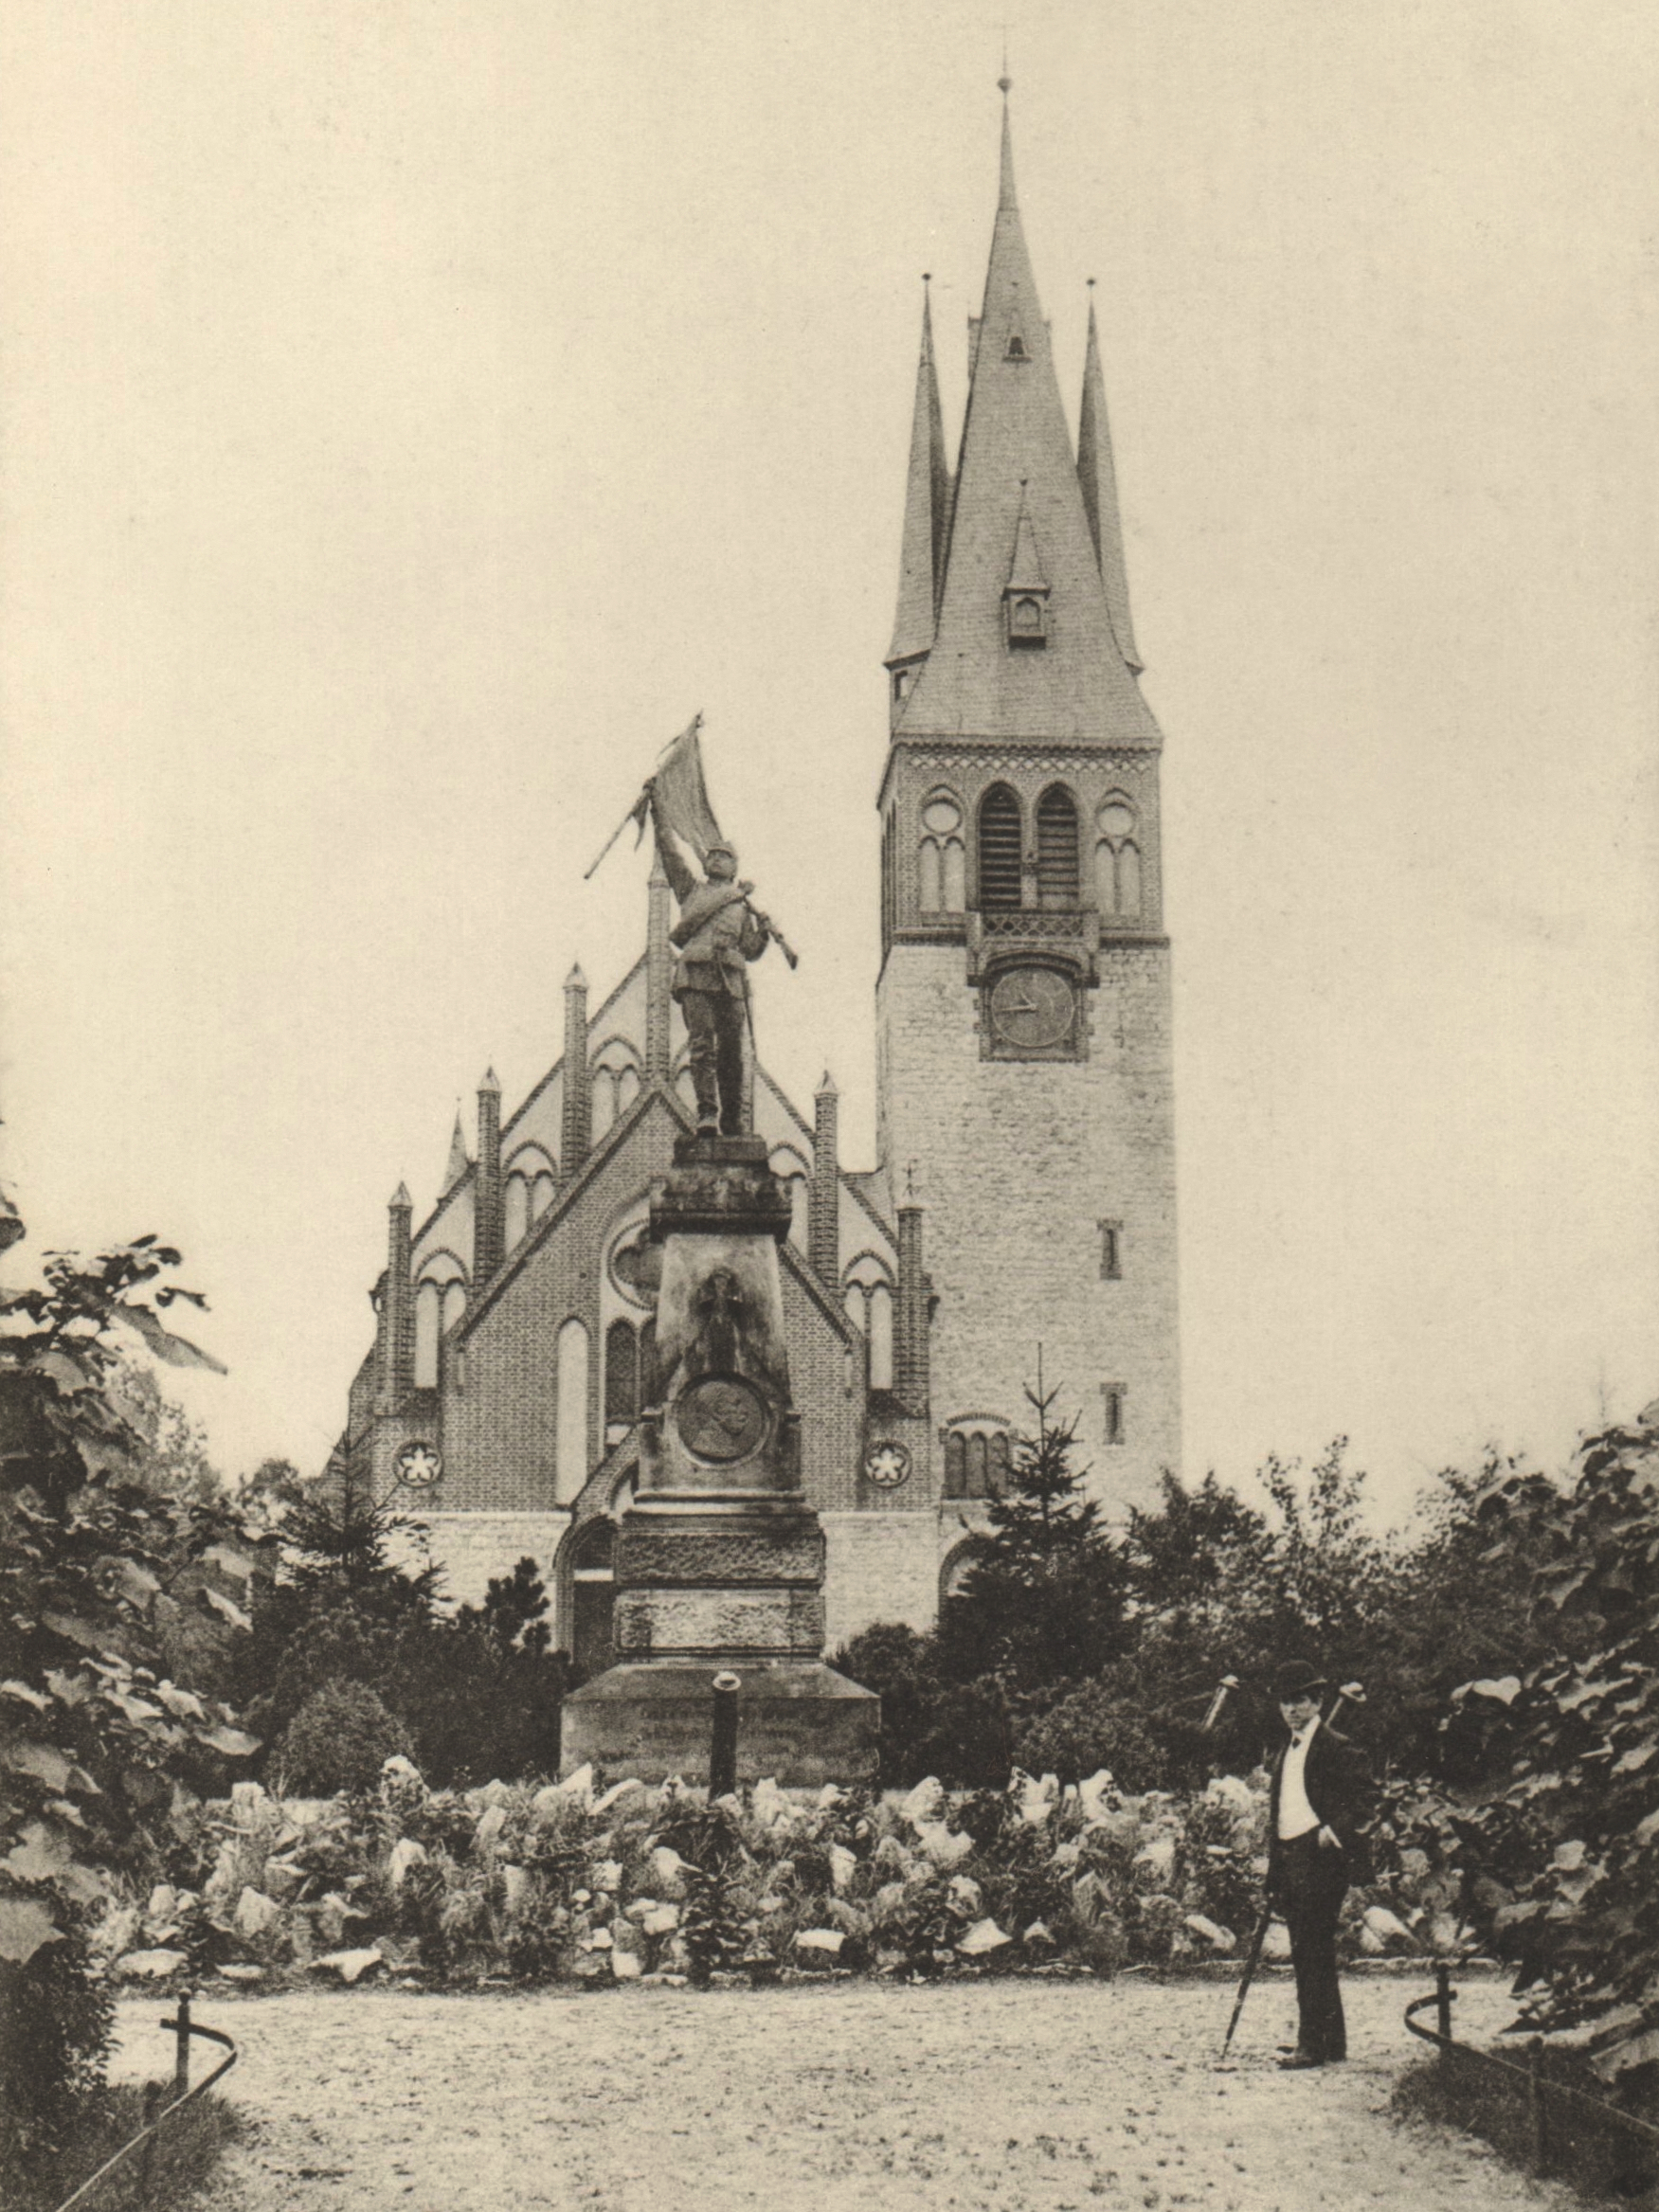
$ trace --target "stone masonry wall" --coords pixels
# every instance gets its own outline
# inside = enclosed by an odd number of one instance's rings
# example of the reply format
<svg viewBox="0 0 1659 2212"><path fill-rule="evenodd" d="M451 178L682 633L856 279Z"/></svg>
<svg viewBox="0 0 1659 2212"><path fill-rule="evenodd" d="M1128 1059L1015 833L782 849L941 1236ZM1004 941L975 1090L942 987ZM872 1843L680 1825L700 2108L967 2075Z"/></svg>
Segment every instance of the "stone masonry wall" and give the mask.
<svg viewBox="0 0 1659 2212"><path fill-rule="evenodd" d="M888 1159L917 1162L916 1197L925 1208L929 1268L939 1302L932 1340L932 1418L939 1428L966 1413L999 1415L1019 1429L1030 1421L1022 1386L1035 1378L1037 1345L1064 1413L1078 1412L1080 1458L1092 1463L1092 1488L1109 1511L1152 1500L1160 1471L1181 1464L1169 962L1165 946L1105 944L1099 953L1100 987L1085 993L1089 1057L1078 1062L982 1060L978 1026L980 993L968 985L961 947L899 944L888 955L876 998ZM1102 1280L1101 1219L1122 1222L1122 1279ZM1123 1385L1124 1442L1107 1443L1102 1384Z"/></svg>
<svg viewBox="0 0 1659 2212"><path fill-rule="evenodd" d="M826 1658L864 1628L876 1623L905 1622L920 1630L932 1628L937 1613L940 1521L937 1510L904 1513L823 1512L820 1516L826 1540Z"/></svg>

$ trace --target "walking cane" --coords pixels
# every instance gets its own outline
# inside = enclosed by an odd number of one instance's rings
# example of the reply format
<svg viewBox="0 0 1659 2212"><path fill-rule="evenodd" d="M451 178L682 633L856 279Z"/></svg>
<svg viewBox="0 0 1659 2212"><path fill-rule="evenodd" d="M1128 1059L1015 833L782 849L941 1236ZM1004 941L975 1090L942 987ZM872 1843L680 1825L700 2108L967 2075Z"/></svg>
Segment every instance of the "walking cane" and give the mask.
<svg viewBox="0 0 1659 2212"><path fill-rule="evenodd" d="M1215 2070L1234 2070L1226 2066L1227 2053L1237 2026L1248 1993L1258 1967L1268 1930L1275 1915L1271 1898L1265 1905L1254 1931L1226 2032ZM1327 1712L1322 1717L1322 1725L1331 1726L1344 1704L1362 1705L1365 1701L1363 1689L1358 1681L1349 1681L1338 1690Z"/></svg>

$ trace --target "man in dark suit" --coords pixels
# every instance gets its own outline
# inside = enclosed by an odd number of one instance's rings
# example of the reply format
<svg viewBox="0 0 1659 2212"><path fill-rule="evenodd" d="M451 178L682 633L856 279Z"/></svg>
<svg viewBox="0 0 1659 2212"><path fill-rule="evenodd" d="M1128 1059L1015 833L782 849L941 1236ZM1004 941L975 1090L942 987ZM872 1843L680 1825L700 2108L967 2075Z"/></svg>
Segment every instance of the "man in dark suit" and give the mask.
<svg viewBox="0 0 1659 2212"><path fill-rule="evenodd" d="M1290 1662L1279 1668L1273 1687L1289 1738L1274 1763L1270 1800L1268 1893L1287 1922L1297 1986L1299 2030L1296 2050L1280 2063L1297 2070L1342 2060L1346 2056L1345 2028L1336 1960L1336 1933L1343 1898L1350 1883L1366 1879L1368 1867L1361 1830L1369 1812L1370 1782L1366 1762L1351 1743L1320 1717L1325 1679L1306 1663Z"/></svg>

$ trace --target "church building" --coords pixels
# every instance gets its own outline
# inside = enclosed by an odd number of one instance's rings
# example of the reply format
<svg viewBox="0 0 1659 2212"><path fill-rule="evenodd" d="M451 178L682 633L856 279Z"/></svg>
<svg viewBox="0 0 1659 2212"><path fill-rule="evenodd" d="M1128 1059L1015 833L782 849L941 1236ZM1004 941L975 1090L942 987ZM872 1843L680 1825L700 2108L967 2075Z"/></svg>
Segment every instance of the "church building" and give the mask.
<svg viewBox="0 0 1659 2212"><path fill-rule="evenodd" d="M793 1199L781 1275L805 1494L826 1534L828 1650L877 1620L927 1626L967 1562L1028 1407L1036 1347L1079 1416L1078 1448L1108 1512L1148 1500L1181 1451L1169 976L1160 863L1159 730L1140 691L1093 306L1073 449L1019 218L1005 105L999 197L982 311L968 325L969 389L956 469L947 466L929 310L925 300L889 678L890 744L879 791L881 963L876 991L878 1162L859 1171L839 1158L837 1089L826 1073L806 1112L756 1062L747 1070L752 1124ZM658 1255L646 1233L650 1190L694 1119L683 1021L672 996L671 892L658 866L649 882L643 954L596 1006L580 967L566 981L563 1055L507 1116L493 1073L479 1084L473 1151L458 1119L440 1197L418 1223L406 1189L393 1196L373 1345L353 1380L338 1462L426 1523L451 1595L470 1601L529 1554L553 1594L553 1638L589 1673L610 1663L611 1556L617 1518L638 1480L637 1421L658 1389L652 1324Z"/></svg>

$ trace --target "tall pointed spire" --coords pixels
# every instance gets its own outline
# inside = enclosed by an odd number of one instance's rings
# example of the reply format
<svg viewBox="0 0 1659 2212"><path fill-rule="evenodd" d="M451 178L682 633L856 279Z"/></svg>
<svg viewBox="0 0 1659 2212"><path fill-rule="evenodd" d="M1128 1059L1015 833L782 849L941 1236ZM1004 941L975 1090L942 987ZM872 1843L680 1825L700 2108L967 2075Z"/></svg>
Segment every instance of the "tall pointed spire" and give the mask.
<svg viewBox="0 0 1659 2212"><path fill-rule="evenodd" d="M889 663L907 659L929 649L932 642L937 616L937 596L943 569L950 485L946 458L930 314L930 296L925 288L921 348L916 381L901 558L899 595Z"/></svg>
<svg viewBox="0 0 1659 2212"><path fill-rule="evenodd" d="M894 721L894 738L1049 739L1158 746L1161 736L1131 673L1109 603L1015 193L1012 136L1004 81L1000 190L982 312L973 324L969 394L951 498L935 637ZM1007 589L1023 508L1049 587L1040 638L1010 632ZM1096 406L1093 451L1098 457L1103 412Z"/></svg>
<svg viewBox="0 0 1659 2212"><path fill-rule="evenodd" d="M1088 332L1077 451L1077 470L1116 644L1127 667L1138 674L1143 666L1133 638L1114 468L1099 349L1092 287L1091 279Z"/></svg>
<svg viewBox="0 0 1659 2212"><path fill-rule="evenodd" d="M1011 81L1005 73L999 81L999 88L1003 96L1001 148L999 211L1018 211L1013 159L1008 93L1011 89Z"/></svg>

